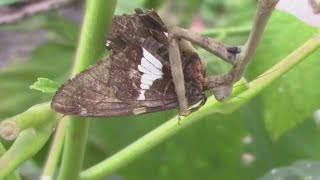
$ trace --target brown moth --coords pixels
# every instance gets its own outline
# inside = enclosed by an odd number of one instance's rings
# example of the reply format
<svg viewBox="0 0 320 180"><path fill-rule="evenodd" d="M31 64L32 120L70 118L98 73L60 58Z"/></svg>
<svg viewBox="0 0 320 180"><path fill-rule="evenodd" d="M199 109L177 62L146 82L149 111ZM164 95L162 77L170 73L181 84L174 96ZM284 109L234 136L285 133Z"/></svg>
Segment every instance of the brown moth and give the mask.
<svg viewBox="0 0 320 180"><path fill-rule="evenodd" d="M60 87L53 98L51 106L57 112L68 115L74 115L95 117L108 116L122 116L139 114L165 110L179 107L177 96L171 73L171 69L169 57L169 52L168 29L157 14L153 11L144 11L137 9L135 14L116 16L113 18L111 30L107 35L106 46L111 52L109 57L90 67ZM204 62L194 50L180 48L180 52L186 91L185 95L188 101L188 106L201 102L204 103L206 98L204 92L207 88L206 67Z"/></svg>

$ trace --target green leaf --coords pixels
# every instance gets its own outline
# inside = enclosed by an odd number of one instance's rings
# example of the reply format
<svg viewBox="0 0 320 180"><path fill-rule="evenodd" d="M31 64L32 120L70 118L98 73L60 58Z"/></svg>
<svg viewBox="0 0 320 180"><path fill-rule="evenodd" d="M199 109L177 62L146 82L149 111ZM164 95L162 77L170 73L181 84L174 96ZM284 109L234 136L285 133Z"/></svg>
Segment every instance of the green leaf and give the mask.
<svg viewBox="0 0 320 180"><path fill-rule="evenodd" d="M318 101L318 97L320 97L320 91L317 91L320 80L318 77L320 76L320 68L318 58L320 55L320 51L316 51L303 62L290 71L262 92L261 95L264 101L263 108L265 108L265 121L268 131L273 139L276 139L287 131L303 121L308 116L314 112L320 105L320 101ZM305 24L293 16L279 11L275 11L268 25L255 56L250 65L247 74L250 79L253 79L279 61L301 45L306 41L317 33L318 29Z"/></svg>
<svg viewBox="0 0 320 180"><path fill-rule="evenodd" d="M273 169L265 175L262 177L258 179L263 180L268 180L281 179L285 180L294 179L298 180L301 179L301 180L308 179L319 179L320 177L320 170L319 172L320 166L320 162L318 161L301 160L296 162L289 166Z"/></svg>
<svg viewBox="0 0 320 180"><path fill-rule="evenodd" d="M35 82L32 86L31 84L30 89L33 89L41 91L44 93L52 93L57 92L55 91L59 88L59 84L56 82L52 80L45 78L38 78L37 82Z"/></svg>

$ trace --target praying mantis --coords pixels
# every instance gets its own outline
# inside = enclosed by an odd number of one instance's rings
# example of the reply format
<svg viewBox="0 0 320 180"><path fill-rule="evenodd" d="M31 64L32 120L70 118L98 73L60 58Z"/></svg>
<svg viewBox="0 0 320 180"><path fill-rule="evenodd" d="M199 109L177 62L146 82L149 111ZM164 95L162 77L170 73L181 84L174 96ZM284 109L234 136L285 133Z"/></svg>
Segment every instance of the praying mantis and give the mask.
<svg viewBox="0 0 320 180"><path fill-rule="evenodd" d="M223 101L227 99L232 92L233 84L240 80L243 76L247 66L249 63L257 48L268 20L274 8L279 0L259 0L258 3L252 29L246 43L242 46L234 47L227 45L210 38L202 36L199 34L183 28L177 27L172 28L169 32L168 38L169 40L169 55L173 80L179 103L179 114L186 117L190 112L188 106L188 100L185 95L186 89L185 91L184 77L180 57L180 53L181 47L187 48L191 51L195 51L190 43L190 42L197 45L222 59L233 66L231 68L227 73L214 76L208 76L208 89L212 91L215 97L219 101Z"/></svg>

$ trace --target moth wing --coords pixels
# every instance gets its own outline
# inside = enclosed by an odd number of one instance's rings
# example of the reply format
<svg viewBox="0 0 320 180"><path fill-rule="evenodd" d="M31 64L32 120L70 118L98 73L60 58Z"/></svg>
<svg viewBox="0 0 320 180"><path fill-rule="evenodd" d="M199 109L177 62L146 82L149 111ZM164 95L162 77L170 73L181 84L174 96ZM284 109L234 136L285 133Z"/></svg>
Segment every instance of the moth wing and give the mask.
<svg viewBox="0 0 320 180"><path fill-rule="evenodd" d="M167 30L160 18L154 11L145 11L147 12L130 15L115 16L112 23L111 31L107 36L107 42L108 46L112 51L108 59L103 60L84 71L71 80L61 86L54 97L51 105L54 110L63 114L73 115L90 116L94 117L101 116L115 116L139 114L149 112L160 111L176 107L178 106L177 99L172 80L168 51L168 41L165 33ZM202 90L195 85L195 89L201 93L195 97L197 101L203 98ZM186 75L191 76L191 71L186 71ZM182 58L189 58L182 54ZM187 94L194 95L193 90L192 93Z"/></svg>
<svg viewBox="0 0 320 180"><path fill-rule="evenodd" d="M121 100L117 97L120 91L118 87L111 84L110 85L111 61L109 57L107 60L103 60L79 74L74 78L68 81L67 83L60 87L53 99L51 106L54 110L63 114L72 115L76 115L96 117L101 116L113 116L130 115L163 110L172 108L177 106L176 99L172 98L162 99L160 98L156 100L148 99L141 101L126 98L126 101Z"/></svg>

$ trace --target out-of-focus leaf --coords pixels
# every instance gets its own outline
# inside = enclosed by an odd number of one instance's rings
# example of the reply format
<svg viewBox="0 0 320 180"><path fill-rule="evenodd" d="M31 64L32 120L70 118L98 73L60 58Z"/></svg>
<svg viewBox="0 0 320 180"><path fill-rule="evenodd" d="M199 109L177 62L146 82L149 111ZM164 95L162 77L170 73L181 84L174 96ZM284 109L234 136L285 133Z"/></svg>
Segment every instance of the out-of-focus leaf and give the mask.
<svg viewBox="0 0 320 180"><path fill-rule="evenodd" d="M19 0L1 0L0 2L0 6L5 5L7 5L15 3L21 1Z"/></svg>
<svg viewBox="0 0 320 180"><path fill-rule="evenodd" d="M72 61L76 43L75 39L79 31L76 25L58 17L51 13L49 16L41 18L48 19L38 25L46 28L55 34L54 41L56 42L51 41L34 50L34 51L26 62L18 64L12 64L0 70L0 97L1 101L0 106L0 118L2 118L14 115L27 109L34 104L50 100L53 94L44 94L38 91L31 90L29 87L40 77L45 77L53 80L61 84L67 80ZM22 22L16 25L21 26L20 24L25 24Z"/></svg>
<svg viewBox="0 0 320 180"><path fill-rule="evenodd" d="M51 42L48 43L34 51L29 61L21 64L17 64L6 67L0 71L0 97L1 101L0 106L0 119L14 115L27 109L31 106L35 104L50 100L52 95L44 94L38 91L31 90L29 86L35 82L38 77L46 77L60 83L66 81L68 74L68 70L72 62L73 55L74 49L63 45Z"/></svg>
<svg viewBox="0 0 320 180"><path fill-rule="evenodd" d="M162 0L145 0L144 5L145 8L148 9L157 9L166 1Z"/></svg>
<svg viewBox="0 0 320 180"><path fill-rule="evenodd" d="M55 90L57 90L59 86L56 82L46 78L38 78L38 79L34 84L30 86L30 89L38 90L43 92L44 93L53 93L57 91Z"/></svg>
<svg viewBox="0 0 320 180"><path fill-rule="evenodd" d="M55 12L49 12L45 15L40 13L41 14L37 14L22 20L24 21L20 21L17 23L0 26L0 30L9 31L28 31L38 29L44 29L49 31L53 33L60 38L59 39L59 40L70 45L75 46L76 46L77 40L80 30L80 25L70 21L60 16Z"/></svg>
<svg viewBox="0 0 320 180"><path fill-rule="evenodd" d="M202 179L210 179L218 177L223 177L226 179L235 179L240 176L246 179L252 179L246 170L246 165L241 164L241 159L244 152L244 145L242 140L247 134L241 120L239 120L239 113L235 113L229 116L217 116L208 118L174 136L137 159L126 167L119 171L120 175L130 180L141 179L175 179L195 179L195 177ZM87 157L91 156L90 162L94 163L109 156L149 131L170 117L176 110L161 112L143 115L139 116L110 118L104 121L102 119L92 120L91 123L90 139L96 139L95 142L100 142L95 151L88 152ZM97 154L99 148L102 150ZM148 171L143 170L148 167Z"/></svg>
<svg viewBox="0 0 320 180"><path fill-rule="evenodd" d="M255 179L262 176L267 172L274 168L291 164L300 159L320 159L320 154L318 153L320 150L320 138L318 135L320 132L319 124L318 126L313 118L308 118L298 126L290 130L282 136L276 141L272 141L269 136L264 123L264 113L268 110L264 108L262 97L255 97L248 105L241 108L241 119L244 119L248 129L248 133L251 138L251 143L247 143L246 151L251 153L255 157L255 161L246 169L251 175Z"/></svg>
<svg viewBox="0 0 320 180"><path fill-rule="evenodd" d="M261 93L264 101L265 115L265 122L271 137L275 139L304 120L308 116L320 106L320 102L317 97L320 97L320 91L317 90L320 83L320 68L318 58L320 54L319 50L310 55L307 59L285 75L284 75L272 85L267 88ZM247 74L251 79L256 78L257 75L263 72L279 61L301 45L319 31L315 28L305 24L293 16L279 11L275 11L268 25L258 49L249 67Z"/></svg>
<svg viewBox="0 0 320 180"><path fill-rule="evenodd" d="M178 17L179 15L180 21L179 19L180 24L179 25L183 27L188 27L191 23L197 12L200 7L201 3L200 4L198 0L190 0L186 1L172 1L177 3L177 7L179 8L175 13ZM187 12L189 13L186 13Z"/></svg>
<svg viewBox="0 0 320 180"><path fill-rule="evenodd" d="M143 8L144 0L130 0L132 1L124 0L118 0L117 3L117 7L115 13L116 15L120 15L124 13L130 14L134 13L134 9L137 8L145 9Z"/></svg>
<svg viewBox="0 0 320 180"><path fill-rule="evenodd" d="M301 160L300 160L287 167L284 167L273 169L268 173L259 179L262 180L273 180L277 179L290 180L298 180L311 179L309 180L316 179L314 180L320 179L320 170L319 172L320 167L320 163L319 161Z"/></svg>
<svg viewBox="0 0 320 180"><path fill-rule="evenodd" d="M212 28L216 27L229 26L233 27L238 26L242 26L246 24L251 23L254 15L254 9L256 5L256 4L251 1L243 0L236 1L230 0L214 0L216 1L208 0L204 0L201 4L201 8L200 12L206 22L211 26L208 26Z"/></svg>
<svg viewBox="0 0 320 180"><path fill-rule="evenodd" d="M54 33L58 36L58 39L67 45L74 46L76 46L77 43L80 30L80 25L69 21L62 17L54 13L50 13L47 17L46 15L46 21L43 25L43 29L44 28Z"/></svg>
<svg viewBox="0 0 320 180"><path fill-rule="evenodd" d="M42 14L36 14L27 18L23 19L23 21L19 21L18 23L9 24L1 25L0 28L1 30L14 31L20 31L33 30L38 29L44 25L47 21L47 17Z"/></svg>

